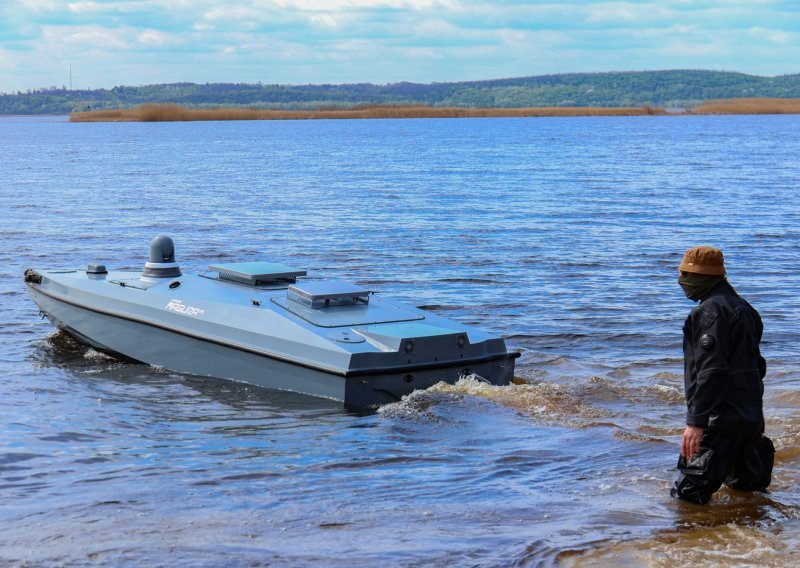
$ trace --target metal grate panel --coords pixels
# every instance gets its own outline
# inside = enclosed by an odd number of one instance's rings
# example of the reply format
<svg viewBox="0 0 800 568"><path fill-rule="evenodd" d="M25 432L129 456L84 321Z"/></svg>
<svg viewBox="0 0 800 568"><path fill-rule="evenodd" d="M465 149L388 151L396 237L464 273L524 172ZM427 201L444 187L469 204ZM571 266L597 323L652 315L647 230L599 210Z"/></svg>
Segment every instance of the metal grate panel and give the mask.
<svg viewBox="0 0 800 568"><path fill-rule="evenodd" d="M353 283L337 280L315 281L289 286L287 292L287 298L299 303L315 309L326 307L349 305L368 305L371 291Z"/></svg>
<svg viewBox="0 0 800 568"><path fill-rule="evenodd" d="M308 273L304 270L299 270L279 263L259 262L240 262L215 265L209 266L209 270L217 271L220 279L227 280L247 285L254 286L281 282L288 283L296 282L297 277L304 276Z"/></svg>

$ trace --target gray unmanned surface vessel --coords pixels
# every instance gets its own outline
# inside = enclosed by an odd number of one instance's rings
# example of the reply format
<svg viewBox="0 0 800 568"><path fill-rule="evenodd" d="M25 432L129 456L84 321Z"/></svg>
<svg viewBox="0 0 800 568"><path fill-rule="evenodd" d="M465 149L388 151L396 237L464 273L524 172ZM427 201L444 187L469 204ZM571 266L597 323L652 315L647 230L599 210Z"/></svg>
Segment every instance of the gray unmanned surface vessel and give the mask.
<svg viewBox="0 0 800 568"><path fill-rule="evenodd" d="M150 259L142 272L108 272L102 264L89 264L85 270L26 270L25 278L31 298L54 325L95 348L175 371L222 378L343 401L348 408L368 408L396 400L416 389L424 389L440 381L455 382L459 377L473 373L494 384L503 385L512 381L517 352L508 352L503 339L408 305L377 298L370 289L343 281L300 280L307 272L269 262L241 262L209 266L209 272L185 276L175 261L173 241L162 235L151 242Z"/></svg>

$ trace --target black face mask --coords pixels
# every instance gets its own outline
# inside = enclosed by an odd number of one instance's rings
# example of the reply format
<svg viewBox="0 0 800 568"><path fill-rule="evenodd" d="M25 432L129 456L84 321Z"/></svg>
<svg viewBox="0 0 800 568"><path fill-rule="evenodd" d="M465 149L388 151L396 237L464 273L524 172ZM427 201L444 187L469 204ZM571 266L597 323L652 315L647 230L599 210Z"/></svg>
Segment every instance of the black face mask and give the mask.
<svg viewBox="0 0 800 568"><path fill-rule="evenodd" d="M706 275L691 273L679 276L678 283L682 288L687 298L694 301L698 301L704 297L720 283L725 280L725 275Z"/></svg>

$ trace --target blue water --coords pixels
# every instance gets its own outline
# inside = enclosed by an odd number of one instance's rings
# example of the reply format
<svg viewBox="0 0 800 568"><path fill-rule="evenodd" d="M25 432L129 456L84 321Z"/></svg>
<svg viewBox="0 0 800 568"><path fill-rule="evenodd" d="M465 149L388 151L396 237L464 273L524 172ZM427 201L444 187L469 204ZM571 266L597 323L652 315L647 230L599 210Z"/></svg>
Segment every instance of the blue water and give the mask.
<svg viewBox="0 0 800 568"><path fill-rule="evenodd" d="M0 427L0 561L13 565L327 565L522 565L621 562L676 566L714 558L721 563L796 564L800 539L800 393L800 325L800 209L795 205L800 179L800 116L567 118L70 124L62 118L0 117ZM141 269L154 234L171 234L184 273L221 261L266 260L306 268L310 274L355 280L391 296L503 335L522 354L516 373L529 384L493 388L474 382L420 392L371 416L349 414L332 402L177 374L109 358L54 332L25 293L22 274L27 267L58 268L101 262L113 269ZM767 430L779 449L771 495L762 496L724 491L705 509L669 500L683 418L680 327L691 306L677 285L677 263L686 247L713 244L725 250L731 283L761 312L765 325Z"/></svg>

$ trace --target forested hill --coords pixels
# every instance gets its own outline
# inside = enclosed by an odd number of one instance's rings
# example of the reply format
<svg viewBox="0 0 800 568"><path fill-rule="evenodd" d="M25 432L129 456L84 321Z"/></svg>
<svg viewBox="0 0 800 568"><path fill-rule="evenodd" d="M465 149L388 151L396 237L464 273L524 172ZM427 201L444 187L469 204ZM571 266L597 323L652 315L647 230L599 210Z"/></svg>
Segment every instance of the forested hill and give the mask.
<svg viewBox="0 0 800 568"><path fill-rule="evenodd" d="M344 107L362 104L395 105L417 104L454 107L501 107L572 106L623 107L648 105L687 108L708 100L749 97L800 98L800 74L766 77L730 72L694 70L582 73L550 75L482 81L422 84L404 82L391 84L289 85L209 83L205 84L181 83L139 86L118 86L111 89L77 90L50 88L0 95L0 114L67 114L74 111L132 107L144 103L174 103L193 107L230 106L294 109Z"/></svg>

